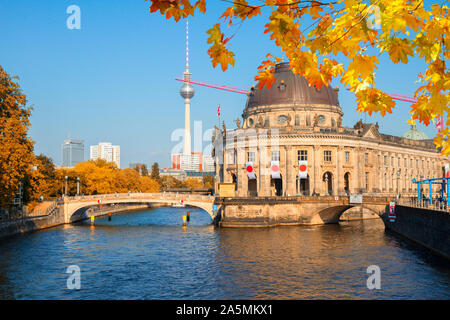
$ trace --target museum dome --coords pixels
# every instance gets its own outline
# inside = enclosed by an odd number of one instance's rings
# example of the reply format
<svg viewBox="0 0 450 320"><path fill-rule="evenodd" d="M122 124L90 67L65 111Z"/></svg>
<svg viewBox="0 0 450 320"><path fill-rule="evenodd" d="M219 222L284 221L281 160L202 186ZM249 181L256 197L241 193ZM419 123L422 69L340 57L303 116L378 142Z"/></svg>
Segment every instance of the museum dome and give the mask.
<svg viewBox="0 0 450 320"><path fill-rule="evenodd" d="M295 75L292 71L288 62L276 64L274 76L276 80L268 90L267 87L260 89L252 87L248 96L245 108L242 115L246 127L253 127L253 123L259 118L266 124L268 118L276 121L270 121L270 125L260 125L265 127L270 126L270 127L277 126L278 117L299 118L306 117L309 119L304 121L306 126L311 125L313 121L308 118L318 116L320 125L332 127L339 123L343 113L339 105L338 96L338 90L328 86L324 86L320 89L309 85L307 80L303 76ZM282 118L279 123L284 123Z"/></svg>
<svg viewBox="0 0 450 320"><path fill-rule="evenodd" d="M281 104L306 105L322 104L331 105L339 105L337 94L338 90L330 87L323 87L319 90L313 86L309 86L308 81L302 76L294 75L290 68L288 63L278 63L275 68L275 74L276 82L272 85L270 89L264 88L260 90L256 88L252 88L247 102L247 108L262 106Z"/></svg>
<svg viewBox="0 0 450 320"><path fill-rule="evenodd" d="M416 125L412 125L410 130L409 130L401 137L413 140L426 140L430 138L424 133L416 128Z"/></svg>

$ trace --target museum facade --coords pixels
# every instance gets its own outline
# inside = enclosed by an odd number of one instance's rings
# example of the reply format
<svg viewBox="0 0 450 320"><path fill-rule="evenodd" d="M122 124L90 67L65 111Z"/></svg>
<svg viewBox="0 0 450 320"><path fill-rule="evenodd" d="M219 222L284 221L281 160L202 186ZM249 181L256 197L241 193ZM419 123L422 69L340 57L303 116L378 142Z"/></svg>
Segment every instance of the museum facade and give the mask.
<svg viewBox="0 0 450 320"><path fill-rule="evenodd" d="M367 195L390 196L398 194L406 196L417 194L417 186L411 179L423 179L443 176L448 157L441 156L431 139L414 127L402 137L394 136L380 133L378 124L364 123L360 121L351 128L342 126L343 113L338 100L338 90L330 87L323 87L319 89L309 86L305 78L293 74L288 63L279 63L275 69L276 82L269 89L265 88L261 90L253 88L249 94L242 116L243 122L236 120L236 128L231 130L216 128L213 140L216 169L216 192L221 190L221 185L233 186L233 195L241 197L291 196L302 195L332 195L336 196L360 193Z"/></svg>

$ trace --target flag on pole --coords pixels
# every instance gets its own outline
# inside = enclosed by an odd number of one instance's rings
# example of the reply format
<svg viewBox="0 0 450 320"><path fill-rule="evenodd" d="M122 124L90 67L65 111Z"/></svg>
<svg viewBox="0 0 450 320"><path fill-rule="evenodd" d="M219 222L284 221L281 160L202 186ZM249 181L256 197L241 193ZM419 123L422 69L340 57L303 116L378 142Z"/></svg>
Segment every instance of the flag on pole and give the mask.
<svg viewBox="0 0 450 320"><path fill-rule="evenodd" d="M299 170L298 175L300 179L307 179L307 170L308 164L307 166L307 161L301 160L299 160Z"/></svg>
<svg viewBox="0 0 450 320"><path fill-rule="evenodd" d="M438 131L438 132L442 130L443 128L443 118L441 115L436 122L436 128Z"/></svg>
<svg viewBox="0 0 450 320"><path fill-rule="evenodd" d="M271 161L271 177L274 179L279 179L281 178L279 166L279 161Z"/></svg>
<svg viewBox="0 0 450 320"><path fill-rule="evenodd" d="M217 116L220 117L220 104L218 105Z"/></svg>
<svg viewBox="0 0 450 320"><path fill-rule="evenodd" d="M256 175L255 175L253 166L253 162L247 162L245 166L246 166L246 168L247 174L249 179L256 179Z"/></svg>

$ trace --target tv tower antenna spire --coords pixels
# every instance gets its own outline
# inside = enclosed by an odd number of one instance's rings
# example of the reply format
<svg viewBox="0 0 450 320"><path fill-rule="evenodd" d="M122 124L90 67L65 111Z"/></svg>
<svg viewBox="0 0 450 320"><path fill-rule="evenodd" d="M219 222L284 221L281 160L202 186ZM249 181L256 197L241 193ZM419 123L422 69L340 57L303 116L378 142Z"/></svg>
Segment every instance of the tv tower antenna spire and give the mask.
<svg viewBox="0 0 450 320"><path fill-rule="evenodd" d="M180 90L180 95L184 98L185 110L185 124L184 147L184 155L191 155L191 141L190 118L190 100L194 95L195 91L194 88L190 82L189 63L188 35L188 18L186 21L186 70L184 73L184 83Z"/></svg>
<svg viewBox="0 0 450 320"><path fill-rule="evenodd" d="M186 24L186 71L188 74L189 70L189 48L188 44L189 40L188 31L188 19L187 17Z"/></svg>

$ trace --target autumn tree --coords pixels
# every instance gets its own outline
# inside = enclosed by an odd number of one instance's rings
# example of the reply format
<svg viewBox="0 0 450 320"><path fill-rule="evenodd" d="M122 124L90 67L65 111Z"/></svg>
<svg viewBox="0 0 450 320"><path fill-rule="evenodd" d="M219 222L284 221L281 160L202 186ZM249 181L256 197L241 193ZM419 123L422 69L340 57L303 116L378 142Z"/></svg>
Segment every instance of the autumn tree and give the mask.
<svg viewBox="0 0 450 320"><path fill-rule="evenodd" d="M204 176L203 179L203 187L206 188L210 189L214 188L214 177L212 176Z"/></svg>
<svg viewBox="0 0 450 320"><path fill-rule="evenodd" d="M207 31L209 48L208 52L213 66L220 65L223 71L235 63L235 55L230 49L231 40L236 32L232 28L258 15L263 15L267 22L263 30L288 59L293 72L306 78L310 84L319 89L325 85L329 85L334 78L338 78L343 85L356 96L358 112L379 113L383 116L387 113L391 113L396 104L392 98L376 86L376 70L380 67L380 56L386 56L394 63L408 64L413 56L426 62L426 67L415 79L411 79L411 87L417 82L421 85L413 93L418 102L411 104L411 118L407 121L412 124L416 121L428 125L440 116L446 117L443 130L438 133L434 140L437 147L441 147L444 155L450 154L450 143L448 139L450 122L449 113L449 99L450 78L446 61L450 56L449 49L449 10L444 1L427 6L423 0L344 0L328 1L306 0L297 1L293 0L236 0L223 2L229 3L215 25ZM150 3L150 13L158 11L168 19L179 20L197 12L206 13L206 0L146 0ZM258 89L269 88L275 82L274 67L282 59L268 52L258 69L255 79L258 83ZM228 36L223 30L224 25L231 28Z"/></svg>
<svg viewBox="0 0 450 320"><path fill-rule="evenodd" d="M31 107L26 107L26 95L23 94L18 83L13 80L19 79L16 77L10 77L0 65L0 207L6 208L13 200L20 184L24 182L25 176L30 173L35 160L33 152L33 147L34 143L27 135L28 130L30 125L29 118L31 114Z"/></svg>
<svg viewBox="0 0 450 320"><path fill-rule="evenodd" d="M130 191L135 192L158 192L160 187L157 181L148 176L141 176L135 169L120 169L113 163L101 159L82 162L76 164L73 169L67 169L65 168L57 170L57 175L62 178L67 174L69 182L69 194L75 194L76 190L76 179L80 177L81 193L86 195L97 194L126 193Z"/></svg>
<svg viewBox="0 0 450 320"><path fill-rule="evenodd" d="M26 202L31 201L35 201L39 200L41 196L44 198L48 198L53 197L57 195L59 191L59 184L57 178L57 173L52 159L42 154L36 157L33 168L25 177L24 187L25 191L24 200Z"/></svg>
<svg viewBox="0 0 450 320"><path fill-rule="evenodd" d="M184 187L190 189L198 189L203 187L202 182L202 180L195 178L187 178L184 182Z"/></svg>

